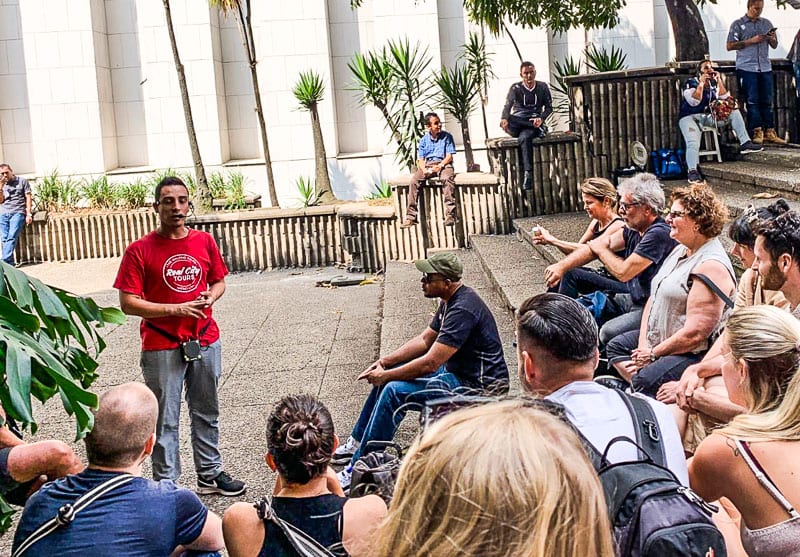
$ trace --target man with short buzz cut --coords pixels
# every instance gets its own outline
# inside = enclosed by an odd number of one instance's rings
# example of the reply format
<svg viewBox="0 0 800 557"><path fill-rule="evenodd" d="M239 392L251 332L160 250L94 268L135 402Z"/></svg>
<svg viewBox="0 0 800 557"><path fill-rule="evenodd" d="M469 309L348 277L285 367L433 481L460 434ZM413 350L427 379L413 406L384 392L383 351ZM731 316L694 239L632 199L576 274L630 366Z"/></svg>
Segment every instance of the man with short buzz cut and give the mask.
<svg viewBox="0 0 800 557"><path fill-rule="evenodd" d="M576 301L561 294L544 293L525 300L517 311L516 320L518 371L523 391L543 397L564 407L567 418L602 455L612 438L621 436L636 440L635 425L628 407L618 392L594 382L592 378L599 359L597 326L591 314ZM658 401L635 394L631 395L640 398L649 404L657 421L667 466L683 485L689 485L687 467L682 444L675 421L667 407ZM628 443L614 443L607 456L612 463L640 459L636 448Z"/></svg>
<svg viewBox="0 0 800 557"><path fill-rule="evenodd" d="M13 548L15 552L28 545L27 555L85 556L89 555L164 556L182 554L186 551L207 555L222 549L223 541L220 518L206 508L195 494L167 480L157 482L141 477L143 463L151 454L155 444L158 403L151 391L140 383L129 383L112 388L101 396L95 415L94 429L84 438L90 467L82 472L48 483L29 499L14 537ZM63 524L42 537L32 535L41 526L58 516L62 518ZM95 489L105 489L102 494L82 508L75 501ZM69 505L75 511L70 520Z"/></svg>
<svg viewBox="0 0 800 557"><path fill-rule="evenodd" d="M14 265L14 252L19 235L24 225L30 225L32 221L32 192L31 187L27 179L15 175L9 164L0 164L0 229L0 239L2 243L2 260L10 265Z"/></svg>
<svg viewBox="0 0 800 557"><path fill-rule="evenodd" d="M442 130L442 122L436 113L430 112L424 116L427 131L420 140L417 151L417 168L410 181L407 205L406 218L400 228L407 228L418 224L418 201L419 190L427 179L436 177L440 179L443 187L445 211L445 226L454 226L456 217L455 184L455 174L453 164L453 157L456 152L455 142L451 134Z"/></svg>
<svg viewBox="0 0 800 557"><path fill-rule="evenodd" d="M462 283L463 267L457 255L451 252L441 252L414 263L422 274L421 284L424 297L440 299L437 311L424 331L393 352L378 359L357 377L373 386L350 437L334 453L334 463L350 463L338 475L343 489L349 488L352 466L362 454L369 441L391 441L398 426L409 409L421 409L425 402L458 391L498 394L508 392L508 370L494 316L476 291Z"/></svg>
<svg viewBox="0 0 800 557"><path fill-rule="evenodd" d="M571 271L596 259L601 261L609 273L628 287L628 294L615 294L614 301L623 314L606 322L600 330L600 341L604 345L619 334L639 328L645 303L650 294L650 282L677 243L670 236L670 228L661 215L665 205L665 198L661 184L653 174L641 173L622 181L618 188L619 201L619 213L625 221L625 227L608 237L602 236L578 247L563 259L547 267L545 271L545 279L549 288L559 285L559 292L575 289L578 276ZM625 257L616 254L621 251Z"/></svg>
<svg viewBox="0 0 800 557"><path fill-rule="evenodd" d="M536 81L536 70L534 64L528 61L523 61L520 67L520 74L522 81L513 84L508 91L507 98L501 116L500 127L511 136L518 138L524 170L523 189L527 191L532 189L533 158L532 151L533 146L532 139L546 136L545 120L553 111L551 94L548 85L542 81Z"/></svg>
<svg viewBox="0 0 800 557"><path fill-rule="evenodd" d="M141 317L142 354L140 362L145 382L157 397L159 404L156 445L153 454L153 475L155 480L166 479L177 481L181 473L179 445L179 422L182 392L184 385L191 422L191 438L198 493L236 496L245 492L247 485L224 472L219 447L219 418L218 385L222 370L220 332L212 316L212 305L225 293L227 269L214 239L210 234L186 227L186 218L193 208L186 185L178 177L166 177L156 186L154 208L159 216L159 228L129 245L125 252L114 285L119 291L121 309L127 314Z"/></svg>
<svg viewBox="0 0 800 557"><path fill-rule="evenodd" d="M747 129L754 143L759 144L764 142L782 145L787 142L777 135L775 130L773 108L773 76L771 62L769 58L769 48L775 49L778 45L776 29L770 21L761 17L764 5L763 0L748 0L746 14L732 23L728 34L726 46L728 51L736 51L736 72L741 93L745 99L747 111Z"/></svg>

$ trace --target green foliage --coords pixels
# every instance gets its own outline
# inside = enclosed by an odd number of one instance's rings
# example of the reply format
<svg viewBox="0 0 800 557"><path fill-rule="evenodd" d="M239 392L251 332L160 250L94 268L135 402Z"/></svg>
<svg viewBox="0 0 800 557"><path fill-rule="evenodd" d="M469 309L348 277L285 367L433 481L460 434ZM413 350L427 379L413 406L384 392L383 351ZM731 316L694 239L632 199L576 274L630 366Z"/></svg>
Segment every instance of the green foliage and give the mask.
<svg viewBox="0 0 800 557"><path fill-rule="evenodd" d="M146 206L148 198L152 195L153 191L146 182L139 178L133 182L125 183L121 183L116 186L116 195L117 205L122 208L129 209L137 209Z"/></svg>
<svg viewBox="0 0 800 557"><path fill-rule="evenodd" d="M246 196L246 192L244 188L246 180L243 174L238 172L232 172L228 175L228 179L225 183L224 197L226 201L225 209L243 209L247 207Z"/></svg>
<svg viewBox="0 0 800 557"><path fill-rule="evenodd" d="M619 71L627 68L626 57L618 47L612 46L610 50L603 47L598 48L591 43L584 51L587 67L593 72L600 72Z"/></svg>
<svg viewBox="0 0 800 557"><path fill-rule="evenodd" d="M392 197L393 193L390 185L385 181L383 181L379 184L374 184L374 191L366 196L365 195L365 199L371 200L378 199L388 199Z"/></svg>
<svg viewBox="0 0 800 557"><path fill-rule="evenodd" d="M482 105L488 103L488 88L490 80L497 76L492 69L491 60L492 52L487 51L485 41L481 35L474 31L470 31L467 41L463 46L463 50L459 55L459 59L463 59L466 63L481 97Z"/></svg>
<svg viewBox="0 0 800 557"><path fill-rule="evenodd" d="M476 107L475 102L478 92L478 85L473 74L468 67L457 63L452 69L444 68L439 73L435 74L433 79L439 90L435 100L455 117L460 122L467 120Z"/></svg>
<svg viewBox="0 0 800 557"><path fill-rule="evenodd" d="M32 397L43 403L58 394L66 412L75 417L77 429L76 440L83 438L92 429L94 416L90 410L97 407L97 396L87 390L97 377L97 355L107 346L95 328L108 324L120 324L125 322L125 316L119 309L99 307L91 298L79 297L62 290L48 286L5 263L0 263L0 360L3 366L4 381L0 381L0 401L7 415L35 434L38 426L33 416ZM0 532L6 531L11 525L10 518L14 511L0 497Z"/></svg>
<svg viewBox="0 0 800 557"><path fill-rule="evenodd" d="M81 183L80 187L80 191L82 198L89 202L89 207L103 209L111 209L115 207L117 203L118 194L113 185L109 183L108 179L106 175L102 175L94 178L84 178Z"/></svg>
<svg viewBox="0 0 800 557"><path fill-rule="evenodd" d="M360 94L361 105L372 104L381 111L386 124L398 146L395 160L412 169L416 164L416 154L419 138L426 128L423 119L424 112L430 109L429 105L433 94L433 80L427 75L431 60L426 48L421 48L418 42L412 46L407 38L402 40L391 40L378 51L372 51L362 55L357 53L348 65L355 79L352 89Z"/></svg>
<svg viewBox="0 0 800 557"><path fill-rule="evenodd" d="M209 189L213 198L217 199L221 198L225 196L225 189L226 187L225 178L222 173L215 171L208 176L208 181Z"/></svg>
<svg viewBox="0 0 800 557"><path fill-rule="evenodd" d="M69 210L75 207L80 197L78 182L69 177L61 178L58 174L58 170L54 169L50 174L45 176L37 182L34 191L34 196L37 210L57 212Z"/></svg>
<svg viewBox="0 0 800 557"><path fill-rule="evenodd" d="M564 32L571 28L583 28L615 27L618 22L618 12L625 4L625 0L567 0L560 2L537 0L524 2L517 0L464 0L463 4L471 20L476 23L485 25L494 35L499 35L508 23L526 28L543 27L555 32ZM352 0L351 4L360 5L361 0Z"/></svg>
<svg viewBox="0 0 800 557"><path fill-rule="evenodd" d="M299 79L295 84L292 91L299 104L301 109L309 111L324 99L325 87L321 76L312 70L300 73Z"/></svg>
<svg viewBox="0 0 800 557"><path fill-rule="evenodd" d="M553 74L554 80L550 85L553 99L553 112L548 118L546 123L549 128L556 128L562 117L569 118L570 113L569 90L564 78L580 74L581 68L581 61L570 56L563 60L554 62L554 70Z"/></svg>
<svg viewBox="0 0 800 557"><path fill-rule="evenodd" d="M307 208L319 204L319 198L315 190L314 181L309 177L298 177L295 184L299 197L297 198L302 208Z"/></svg>

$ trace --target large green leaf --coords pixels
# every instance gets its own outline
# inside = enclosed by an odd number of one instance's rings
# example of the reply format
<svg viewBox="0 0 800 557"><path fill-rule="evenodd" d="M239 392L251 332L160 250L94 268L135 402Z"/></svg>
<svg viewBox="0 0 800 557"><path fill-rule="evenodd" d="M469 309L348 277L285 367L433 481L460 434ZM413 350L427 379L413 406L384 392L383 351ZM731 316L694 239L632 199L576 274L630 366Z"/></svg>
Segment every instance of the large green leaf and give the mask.
<svg viewBox="0 0 800 557"><path fill-rule="evenodd" d="M112 307L104 307L100 309L100 313L103 321L103 323L108 323L117 325L121 325L125 323L127 319L124 313L120 309Z"/></svg>
<svg viewBox="0 0 800 557"><path fill-rule="evenodd" d="M13 293L13 298L19 306L26 308L30 308L33 302L33 293L26 275L4 262L2 264L4 271L4 277L10 289Z"/></svg>
<svg viewBox="0 0 800 557"><path fill-rule="evenodd" d="M30 281L33 285L42 309L43 313L48 316L64 319L69 319L69 314L66 308L51 287L47 286L36 278L30 277Z"/></svg>
<svg viewBox="0 0 800 557"><path fill-rule="evenodd" d="M38 331L40 327L40 322L36 315L25 311L12 301L5 297L0 297L0 320L8 322L12 326L19 328L28 333L34 333Z"/></svg>
<svg viewBox="0 0 800 557"><path fill-rule="evenodd" d="M24 423L34 423L31 405L31 358L25 351L20 349L12 343L8 343L6 351L6 380L9 388L10 402Z"/></svg>

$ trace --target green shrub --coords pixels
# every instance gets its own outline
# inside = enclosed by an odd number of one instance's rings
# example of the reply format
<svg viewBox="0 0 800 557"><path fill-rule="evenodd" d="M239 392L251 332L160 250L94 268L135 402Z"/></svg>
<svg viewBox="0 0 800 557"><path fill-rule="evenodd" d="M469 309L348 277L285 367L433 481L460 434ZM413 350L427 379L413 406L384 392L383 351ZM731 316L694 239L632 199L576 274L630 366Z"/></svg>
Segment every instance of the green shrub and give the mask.
<svg viewBox="0 0 800 557"><path fill-rule="evenodd" d="M385 181L383 181L379 184L374 184L374 191L366 196L365 199L371 200L376 199L388 199L392 197L392 190L390 185Z"/></svg>
<svg viewBox="0 0 800 557"><path fill-rule="evenodd" d="M117 204L118 193L113 184L110 184L106 175L102 175L94 178L84 178L80 185L81 197L87 201L92 208L107 209L115 208Z"/></svg>
<svg viewBox="0 0 800 557"><path fill-rule="evenodd" d="M146 182L139 178L133 182L127 183L117 184L117 202L119 206L129 209L135 209L147 206L148 197L152 196L153 190L150 186L149 182Z"/></svg>
<svg viewBox="0 0 800 557"><path fill-rule="evenodd" d="M296 188L299 195L298 200L302 208L307 208L315 205L319 203L319 199L315 192L314 181L309 177L298 177L295 183Z"/></svg>
<svg viewBox="0 0 800 557"><path fill-rule="evenodd" d="M59 177L57 169L54 169L51 173L41 178L36 184L34 190L34 194L36 209L42 211L60 212L74 209L80 198L78 182L70 177L63 178Z"/></svg>

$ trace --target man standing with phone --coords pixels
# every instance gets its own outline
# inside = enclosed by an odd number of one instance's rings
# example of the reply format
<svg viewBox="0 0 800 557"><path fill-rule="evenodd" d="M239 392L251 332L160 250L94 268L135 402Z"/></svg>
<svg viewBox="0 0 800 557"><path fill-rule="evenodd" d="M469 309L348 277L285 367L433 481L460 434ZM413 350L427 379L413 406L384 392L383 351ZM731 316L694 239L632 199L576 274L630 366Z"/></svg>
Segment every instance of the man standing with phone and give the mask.
<svg viewBox="0 0 800 557"><path fill-rule="evenodd" d="M14 265L14 252L18 237L22 229L23 224L30 225L32 221L32 196L31 187L27 179L15 175L12 168L7 164L0 164L0 184L2 184L2 193L0 193L0 238L2 242L2 260L10 265Z"/></svg>
<svg viewBox="0 0 800 557"><path fill-rule="evenodd" d="M736 71L742 95L745 99L747 112L747 128L753 142L758 144L767 143L782 145L787 142L777 135L774 126L773 101L773 77L769 55L769 48L775 49L778 43L776 33L776 29L770 21L761 17L764 4L763 0L748 0L746 15L731 24L726 45L727 51L736 51Z"/></svg>
<svg viewBox="0 0 800 557"><path fill-rule="evenodd" d="M129 245L124 254L114 285L118 289L121 309L127 314L141 317L142 352L140 362L145 383L155 395L159 404L155 444L152 455L153 479L177 481L181 473L179 442L179 417L184 383L191 424L191 441L197 480L196 493L235 496L245 493L246 485L224 473L219 448L219 425L218 384L221 374L221 346L219 329L212 316L212 306L225 292L225 276L229 273L211 234L186 227L186 218L193 209L187 186L178 177L166 177L156 186L153 206L159 217L159 225L156 230Z"/></svg>

